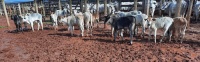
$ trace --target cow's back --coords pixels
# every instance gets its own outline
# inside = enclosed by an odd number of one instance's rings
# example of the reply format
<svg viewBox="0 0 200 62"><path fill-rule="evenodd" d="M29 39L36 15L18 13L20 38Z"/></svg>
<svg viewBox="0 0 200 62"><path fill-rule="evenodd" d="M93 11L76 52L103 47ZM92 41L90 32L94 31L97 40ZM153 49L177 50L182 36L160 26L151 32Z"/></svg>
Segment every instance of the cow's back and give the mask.
<svg viewBox="0 0 200 62"><path fill-rule="evenodd" d="M161 18L157 18L155 22L155 24L158 28L162 28L167 25L169 25L167 24L171 25L173 21L173 19L169 17L159 17Z"/></svg>

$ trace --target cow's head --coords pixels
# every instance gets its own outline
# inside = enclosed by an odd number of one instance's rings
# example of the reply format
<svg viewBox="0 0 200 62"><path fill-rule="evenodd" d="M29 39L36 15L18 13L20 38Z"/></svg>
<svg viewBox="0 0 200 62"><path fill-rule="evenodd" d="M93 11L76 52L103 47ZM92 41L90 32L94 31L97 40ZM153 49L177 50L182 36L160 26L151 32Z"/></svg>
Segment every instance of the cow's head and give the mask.
<svg viewBox="0 0 200 62"><path fill-rule="evenodd" d="M23 22L25 22L29 23L28 20L29 22L29 18L30 14L26 14L24 15L20 15L22 19Z"/></svg>

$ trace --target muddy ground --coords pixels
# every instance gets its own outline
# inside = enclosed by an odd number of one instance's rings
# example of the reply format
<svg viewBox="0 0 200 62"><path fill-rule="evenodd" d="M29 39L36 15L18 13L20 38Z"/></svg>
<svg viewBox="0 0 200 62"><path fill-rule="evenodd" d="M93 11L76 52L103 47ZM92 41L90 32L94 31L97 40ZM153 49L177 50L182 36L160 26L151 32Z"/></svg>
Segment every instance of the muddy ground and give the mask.
<svg viewBox="0 0 200 62"><path fill-rule="evenodd" d="M119 37L116 42L112 41L113 39L110 35L110 30L109 28L105 29L102 28L103 24L100 28L94 28L93 36L91 37L79 37L78 34L80 33L78 29L75 30L75 36L70 36L70 34L67 30L65 26L61 26L60 25L59 30L56 31L49 28L53 28L45 23L43 32L42 30L37 31L37 24L35 27L35 32L30 31L32 30L25 31L22 33L18 33L12 32L15 28L14 24L12 20L10 22L11 26L10 28L6 27L7 25L5 18L6 17L0 17L0 62L55 62L77 61L84 62L131 62L135 61L139 62L160 61L165 61L169 62L174 61L186 61L199 62L200 60L200 23L192 23L190 28L188 28L186 32L186 36L183 43L177 42L170 42L166 41L162 43L158 43L156 44L152 41L154 40L148 41L147 31L144 39L135 40L135 36L134 39L133 45L128 45L127 42L130 39L128 35L125 35L125 41L121 41ZM161 35L162 31L159 31L158 37L157 40L159 40ZM30 26L27 27L30 29Z"/></svg>

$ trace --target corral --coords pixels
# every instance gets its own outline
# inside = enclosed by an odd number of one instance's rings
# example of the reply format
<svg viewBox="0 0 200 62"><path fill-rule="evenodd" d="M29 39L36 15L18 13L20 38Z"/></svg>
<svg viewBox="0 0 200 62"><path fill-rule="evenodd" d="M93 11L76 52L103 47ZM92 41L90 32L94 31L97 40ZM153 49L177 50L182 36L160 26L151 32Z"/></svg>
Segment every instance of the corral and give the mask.
<svg viewBox="0 0 200 62"><path fill-rule="evenodd" d="M183 43L173 41L171 42L165 40L161 43L154 43L153 39L150 40L152 41L148 41L148 38L149 30L146 30L145 35L144 33L144 38L137 36L139 37L133 37L133 43L134 44L130 45L127 44L130 39L129 34L125 33L124 34L125 41L121 41L118 37L116 41L113 41L113 37L111 37L110 26L105 27L104 29L103 21L100 21L98 29L95 23L93 29L93 36L82 36L84 37L79 36L80 30L77 25L76 27L75 25L74 36L71 36L71 35L66 26L59 26L57 30L53 30L52 22L49 22L50 18L46 16L46 21L43 21L44 30L35 30L33 33L30 25L27 26L29 29L22 32L15 32L15 26L14 22L10 19L10 26L7 25L6 17L4 16L0 16L0 36L1 34L0 41L0 62L73 62L128 62L155 62L153 61L160 62L165 61L169 62L173 61L188 62L188 61L193 62L199 62L200 60L200 24L199 20L197 21L191 17L190 27L187 27L186 32L185 39L184 37ZM158 40L163 36L161 36L163 32L164 31L159 30L158 29L157 40ZM139 35L142 31L142 29L139 29ZM156 15L153 17L161 17L157 15ZM36 26L33 27L37 27L37 24Z"/></svg>

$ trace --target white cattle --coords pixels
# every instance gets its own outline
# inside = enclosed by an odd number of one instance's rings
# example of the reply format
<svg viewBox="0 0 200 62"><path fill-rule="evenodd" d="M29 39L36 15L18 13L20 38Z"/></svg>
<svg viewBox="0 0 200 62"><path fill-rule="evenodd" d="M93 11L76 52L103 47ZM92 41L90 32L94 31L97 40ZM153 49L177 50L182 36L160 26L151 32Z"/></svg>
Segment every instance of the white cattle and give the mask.
<svg viewBox="0 0 200 62"><path fill-rule="evenodd" d="M195 12L193 12L195 16L195 18L196 22L199 18L200 8L200 1L197 1L194 6L193 11Z"/></svg>
<svg viewBox="0 0 200 62"><path fill-rule="evenodd" d="M25 22L31 25L32 31L34 32L33 24L35 24L32 22L37 22L38 24L38 31L41 25L42 31L43 29L43 24L42 19L42 15L38 13L29 13L27 14L23 16L22 15L23 21L24 22Z"/></svg>
<svg viewBox="0 0 200 62"><path fill-rule="evenodd" d="M173 0L171 0L173 1L168 3L168 4L162 6L161 10L163 10L168 13L168 14L171 18L173 13L174 15L176 13L177 1ZM184 16L186 14L187 6L187 2L184 0L182 0L181 5L181 13L180 11L181 16Z"/></svg>
<svg viewBox="0 0 200 62"><path fill-rule="evenodd" d="M60 22L64 23L64 24L68 25L68 29L70 30L71 36L73 36L74 25L78 25L80 29L80 35L83 36L84 36L84 26L83 15L71 15L67 17L61 17Z"/></svg>
<svg viewBox="0 0 200 62"><path fill-rule="evenodd" d="M177 17L172 19L174 19L174 21L172 25L169 30L170 31L170 41L171 41L171 37L173 35L174 38L177 42L180 38L181 44L183 42L183 38L184 38L185 32L186 31L186 27L187 27L187 20L184 18L183 17ZM171 34L173 34L171 35ZM178 34L178 35L177 35Z"/></svg>
<svg viewBox="0 0 200 62"><path fill-rule="evenodd" d="M119 15L118 16L122 17L135 15L142 14L142 12L141 11L137 11L133 10L135 11L123 12L120 11L114 13Z"/></svg>
<svg viewBox="0 0 200 62"><path fill-rule="evenodd" d="M89 12L88 11L83 14L84 18L84 22L87 30L87 37L89 33L92 35L93 23L93 15Z"/></svg>
<svg viewBox="0 0 200 62"><path fill-rule="evenodd" d="M53 21L53 26L56 31L58 28L58 22L57 24L58 20L57 22L58 18L58 14L57 16L55 13L53 13L50 15L53 20L52 23Z"/></svg>
<svg viewBox="0 0 200 62"><path fill-rule="evenodd" d="M155 0L150 0L150 7L149 8L151 17L155 16L154 15L155 10L158 4Z"/></svg>
<svg viewBox="0 0 200 62"><path fill-rule="evenodd" d="M136 23L135 21L136 28L132 27L134 28L133 29L135 30L135 32L138 33L138 29L139 26L142 26L142 34L141 35L144 39L145 27L147 26L147 22L148 16L145 14L137 14L139 15L134 15L135 19L136 17ZM137 30L136 30L134 29L137 29Z"/></svg>
<svg viewBox="0 0 200 62"><path fill-rule="evenodd" d="M166 33L171 25L172 25L173 21L173 19L169 17L161 17L157 18L154 19L150 18L148 19L150 19L148 23L150 32L149 33L149 39L148 39L150 42L150 37L152 32L154 31L154 40L156 44L156 40L157 30L158 29L162 28L164 31L163 36L160 41L161 42L163 41L161 40L165 37Z"/></svg>

